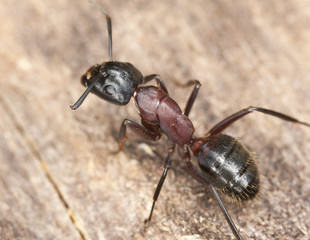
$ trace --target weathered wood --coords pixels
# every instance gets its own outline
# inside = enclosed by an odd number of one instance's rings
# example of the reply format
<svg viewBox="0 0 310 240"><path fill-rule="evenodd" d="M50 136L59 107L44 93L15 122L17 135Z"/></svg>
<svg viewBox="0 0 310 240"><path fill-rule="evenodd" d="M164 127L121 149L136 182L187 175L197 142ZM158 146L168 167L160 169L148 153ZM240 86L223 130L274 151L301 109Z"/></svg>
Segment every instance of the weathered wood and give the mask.
<svg viewBox="0 0 310 240"><path fill-rule="evenodd" d="M116 137L122 120L126 118L140 121L132 103L127 107L113 106L91 95L77 112L72 112L69 107L84 90L78 80L91 64L108 60L106 25L104 15L85 0L77 3L66 1L41 2L33 0L25 2L11 1L4 3L0 10L1 31L0 50L1 89L0 106L1 121L0 160L0 239L231 239L232 235L211 194L200 193L200 186L188 176L176 153L172 166L155 209L152 223L144 237L139 233L151 207L153 192L162 171L162 160L165 156L165 137L157 144L147 145L139 138L129 134L130 139L124 152L114 155L108 153L117 149ZM114 57L118 60L131 62L145 74L157 73L162 76L172 97L184 107L190 90L178 88L173 81L184 82L188 79L199 79L203 85L190 115L196 128L196 136L203 135L210 127L230 114L250 105L274 109L291 115L305 121L310 121L310 72L309 67L310 45L309 1L173 1L119 1L98 2L113 18ZM257 153L258 165L262 174L262 190L259 200L242 205L224 201L244 239L310 239L310 187L310 129L278 120L255 112L225 131L236 137Z"/></svg>
<svg viewBox="0 0 310 240"><path fill-rule="evenodd" d="M0 239L79 239L79 234L70 220L67 210L63 205L56 191L42 169L41 165L38 161L38 156L23 131L20 131L20 127L9 109L4 106L5 101L1 98L0 115L1 113L0 129L1 133L0 142L0 174L1 178L0 189Z"/></svg>

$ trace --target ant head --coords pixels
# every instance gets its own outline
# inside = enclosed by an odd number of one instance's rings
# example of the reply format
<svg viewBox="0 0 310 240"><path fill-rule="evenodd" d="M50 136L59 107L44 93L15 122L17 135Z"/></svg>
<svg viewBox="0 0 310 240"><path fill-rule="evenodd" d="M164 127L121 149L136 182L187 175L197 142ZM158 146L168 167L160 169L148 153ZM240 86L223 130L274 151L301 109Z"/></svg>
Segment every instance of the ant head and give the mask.
<svg viewBox="0 0 310 240"><path fill-rule="evenodd" d="M143 83L143 77L140 71L135 68L132 64L122 62L112 61L112 28L111 17L102 10L106 17L107 22L109 45L109 53L110 61L104 63L100 65L99 64L92 66L81 78L81 84L87 87L86 90L74 105L70 106L73 110L78 108L82 103L85 99L87 95L91 92L95 94L101 98L109 102L119 105L125 105L129 102L130 98L139 84Z"/></svg>
<svg viewBox="0 0 310 240"><path fill-rule="evenodd" d="M100 65L98 64L91 67L81 78L81 82L85 87L90 88L90 92L107 101L119 105L125 105L129 102L131 97L137 86L143 82L143 76L140 71L135 68L132 64L122 62L110 61L104 63Z"/></svg>

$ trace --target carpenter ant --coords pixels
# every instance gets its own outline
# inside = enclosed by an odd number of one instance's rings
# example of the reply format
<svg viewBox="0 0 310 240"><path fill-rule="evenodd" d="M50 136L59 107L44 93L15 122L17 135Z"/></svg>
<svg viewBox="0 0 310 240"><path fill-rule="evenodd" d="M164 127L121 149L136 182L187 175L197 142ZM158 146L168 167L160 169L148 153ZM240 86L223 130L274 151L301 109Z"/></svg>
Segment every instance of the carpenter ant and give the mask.
<svg viewBox="0 0 310 240"><path fill-rule="evenodd" d="M144 77L131 63L114 61L112 57L112 29L111 18L104 12L107 22L109 45L109 53L110 61L92 66L81 78L81 82L87 89L74 105L70 106L74 111L80 106L90 92L107 101L119 105L126 105L133 96L137 110L141 118L142 125L127 119L122 122L119 135L119 147L122 148L123 141L127 139L126 132L127 126L136 133L148 139L158 141L163 133L168 137L169 143L168 155L165 160L163 173L157 185L153 198L153 202L149 217L145 221L145 228L150 223L155 205L171 165L172 155L177 144L180 148L180 155L184 161L188 173L197 181L203 185L210 188L215 197L226 220L237 240L242 238L225 207L218 193L220 192L241 201L253 199L259 193L260 183L258 170L253 157L249 150L234 138L221 133L233 123L248 114L256 111L279 118L283 120L304 125L310 127L309 123L303 122L282 113L263 108L251 106L233 114L218 123L203 137L193 137L194 127L188 117L201 85L197 80L190 81L185 85L194 86L183 113L175 101L169 97L168 91L159 75L155 74ZM199 169L191 162L190 151L198 160ZM140 86L154 79L158 86Z"/></svg>

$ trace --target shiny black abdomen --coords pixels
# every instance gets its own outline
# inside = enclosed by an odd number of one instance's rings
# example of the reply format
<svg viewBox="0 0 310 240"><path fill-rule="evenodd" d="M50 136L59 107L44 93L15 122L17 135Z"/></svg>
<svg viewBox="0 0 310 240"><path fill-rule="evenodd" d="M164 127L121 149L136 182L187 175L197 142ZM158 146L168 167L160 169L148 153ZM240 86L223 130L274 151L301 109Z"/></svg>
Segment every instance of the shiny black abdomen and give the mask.
<svg viewBox="0 0 310 240"><path fill-rule="evenodd" d="M259 174L252 155L247 148L231 136L219 134L209 138L202 146L198 157L199 165L204 174L217 189L237 200L248 200L254 198L257 194L259 190Z"/></svg>

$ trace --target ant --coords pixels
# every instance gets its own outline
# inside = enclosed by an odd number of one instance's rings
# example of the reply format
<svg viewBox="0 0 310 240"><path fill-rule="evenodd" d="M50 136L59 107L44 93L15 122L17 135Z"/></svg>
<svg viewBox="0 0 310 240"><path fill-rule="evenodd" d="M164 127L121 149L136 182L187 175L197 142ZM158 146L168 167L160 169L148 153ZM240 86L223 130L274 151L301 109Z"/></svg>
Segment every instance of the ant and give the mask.
<svg viewBox="0 0 310 240"><path fill-rule="evenodd" d="M81 82L87 89L74 105L70 106L72 110L77 109L82 103L90 92L111 103L118 105L126 105L133 96L137 110L141 118L141 124L125 119L121 124L118 141L120 151L123 146L123 142L127 140L126 131L128 127L134 132L150 140L158 141L163 133L169 138L169 151L164 163L164 169L153 196L153 204L149 215L145 222L145 228L147 228L151 220L155 205L171 165L172 155L177 144L180 149L179 153L185 164L187 172L198 182L210 189L216 199L223 214L234 236L238 239L242 238L221 199L219 193L223 193L239 201L245 201L253 199L259 193L260 183L258 170L251 152L235 138L221 133L230 125L248 114L254 112L259 112L291 122L310 127L309 123L303 122L285 114L273 110L250 106L231 115L218 123L202 137L193 137L195 129L188 116L196 99L201 84L196 80L189 81L185 86L194 86L183 113L176 101L169 97L168 91L160 75L154 74L143 77L142 73L130 63L113 61L112 54L112 27L110 15L104 12L107 23L109 47L109 61L91 66L81 78ZM199 169L192 163L190 151L198 160ZM156 80L157 86L140 86L151 81Z"/></svg>

